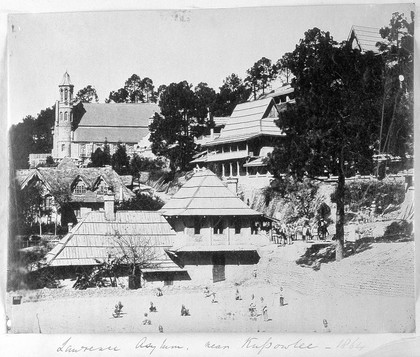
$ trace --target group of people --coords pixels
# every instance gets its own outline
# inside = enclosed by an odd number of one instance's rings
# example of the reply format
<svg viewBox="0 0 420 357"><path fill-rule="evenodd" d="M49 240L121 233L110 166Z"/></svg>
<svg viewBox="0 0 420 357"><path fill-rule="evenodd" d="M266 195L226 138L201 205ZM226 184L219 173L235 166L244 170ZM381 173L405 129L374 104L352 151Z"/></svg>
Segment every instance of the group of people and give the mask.
<svg viewBox="0 0 420 357"><path fill-rule="evenodd" d="M282 223L278 222L275 222L273 228L273 240L275 244L283 246L287 244L292 244L293 237L294 233L294 228L291 224L287 224L283 222Z"/></svg>
<svg viewBox="0 0 420 357"><path fill-rule="evenodd" d="M253 320L257 320L259 316L260 317L264 320L262 321L268 321L268 308L263 297L261 297L259 302L257 304L257 298L256 300L254 294L252 294L250 303L249 308L250 318Z"/></svg>
<svg viewBox="0 0 420 357"><path fill-rule="evenodd" d="M314 237L313 231L308 220L301 227L295 223L291 223L287 224L285 222L275 221L273 225L273 232L272 239L275 244L282 246L293 244L293 241L301 238L302 240L307 241L312 240ZM328 223L322 218L317 221L317 228L316 237L321 240L325 240L328 235Z"/></svg>

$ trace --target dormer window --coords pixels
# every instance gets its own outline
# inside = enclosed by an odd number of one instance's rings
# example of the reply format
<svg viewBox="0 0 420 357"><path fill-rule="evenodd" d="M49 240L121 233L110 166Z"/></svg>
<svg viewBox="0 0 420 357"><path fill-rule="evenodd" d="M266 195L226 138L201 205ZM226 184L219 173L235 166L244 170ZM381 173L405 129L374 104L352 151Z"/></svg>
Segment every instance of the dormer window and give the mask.
<svg viewBox="0 0 420 357"><path fill-rule="evenodd" d="M102 181L99 185L97 189L97 194L99 195L103 195L107 194L108 190L108 186Z"/></svg>
<svg viewBox="0 0 420 357"><path fill-rule="evenodd" d="M86 192L86 187L84 183L85 182L79 181L75 187L74 192L75 195L84 195Z"/></svg>

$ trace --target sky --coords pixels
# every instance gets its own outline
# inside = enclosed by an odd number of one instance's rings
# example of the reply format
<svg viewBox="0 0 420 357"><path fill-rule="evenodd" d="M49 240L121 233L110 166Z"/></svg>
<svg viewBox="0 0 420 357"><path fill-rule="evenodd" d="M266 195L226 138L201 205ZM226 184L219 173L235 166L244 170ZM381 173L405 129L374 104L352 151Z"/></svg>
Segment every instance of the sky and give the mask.
<svg viewBox="0 0 420 357"><path fill-rule="evenodd" d="M104 102L110 91L120 89L132 74L151 78L156 86L186 80L194 86L203 81L217 91L227 76L234 73L245 79L247 69L264 56L275 62L287 52L292 51L307 29L317 27L331 33L336 41L346 40L353 24L378 28L388 25L392 13L397 11L409 16L410 10L414 10L414 5L398 3L397 4L292 6L192 10L73 12L36 14L10 14L8 20L8 101L9 125L18 123L27 115L35 116L42 110L53 105L58 98L58 85L65 71L69 73L76 92L87 85L96 87L100 102Z"/></svg>

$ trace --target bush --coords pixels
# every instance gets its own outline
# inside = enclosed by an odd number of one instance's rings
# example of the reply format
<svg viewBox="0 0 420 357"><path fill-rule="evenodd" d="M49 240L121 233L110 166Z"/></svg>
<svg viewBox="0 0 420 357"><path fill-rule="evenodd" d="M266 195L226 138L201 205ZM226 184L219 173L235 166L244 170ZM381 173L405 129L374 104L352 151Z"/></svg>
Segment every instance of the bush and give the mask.
<svg viewBox="0 0 420 357"><path fill-rule="evenodd" d="M381 214L390 204L395 205L399 205L404 201L405 193L404 183L387 182L381 181L371 181L369 182L355 182L347 183L345 187L345 199L344 203L349 206L350 210L354 211L358 211L363 208L369 208L374 201L376 205L376 213ZM334 192L331 196L331 201L336 204L336 195Z"/></svg>
<svg viewBox="0 0 420 357"><path fill-rule="evenodd" d="M384 235L384 237L391 236L410 236L413 230L413 224L412 222L404 221L400 221L398 222L394 222L389 225L386 229Z"/></svg>
<svg viewBox="0 0 420 357"><path fill-rule="evenodd" d="M116 204L116 210L137 210L156 211L163 207L164 203L159 197L153 196L146 194L141 193L137 193L135 197L127 201L123 201Z"/></svg>
<svg viewBox="0 0 420 357"><path fill-rule="evenodd" d="M49 270L44 268L43 265L42 260L48 251L48 248L44 246L35 246L19 250L20 256L18 260L10 264L10 268L8 274L8 290L27 289L40 289L45 287L50 288L56 288L60 286L53 273Z"/></svg>
<svg viewBox="0 0 420 357"><path fill-rule="evenodd" d="M269 187L267 187L263 190L266 206L277 196L283 198L286 203L290 203L293 207L294 213L294 221L304 217L310 219L315 216L315 207L317 202L316 198L319 185L311 180L306 178L301 181L296 180L290 177L287 177L283 179L277 179L272 182Z"/></svg>

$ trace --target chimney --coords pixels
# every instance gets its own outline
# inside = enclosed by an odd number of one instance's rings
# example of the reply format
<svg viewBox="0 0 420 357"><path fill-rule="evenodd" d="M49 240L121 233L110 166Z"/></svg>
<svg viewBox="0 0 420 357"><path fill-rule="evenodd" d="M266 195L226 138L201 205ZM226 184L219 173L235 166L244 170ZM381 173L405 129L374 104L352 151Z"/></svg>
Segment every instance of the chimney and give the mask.
<svg viewBox="0 0 420 357"><path fill-rule="evenodd" d="M73 223L68 223L68 232L70 233L73 227Z"/></svg>
<svg viewBox="0 0 420 357"><path fill-rule="evenodd" d="M238 180L237 178L228 178L226 181L226 185L228 189L236 195L237 194L237 190Z"/></svg>
<svg viewBox="0 0 420 357"><path fill-rule="evenodd" d="M110 193L106 193L108 194L104 195L104 203L105 219L109 221L114 221L116 217L115 218L114 205L114 194Z"/></svg>

